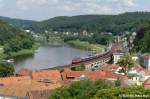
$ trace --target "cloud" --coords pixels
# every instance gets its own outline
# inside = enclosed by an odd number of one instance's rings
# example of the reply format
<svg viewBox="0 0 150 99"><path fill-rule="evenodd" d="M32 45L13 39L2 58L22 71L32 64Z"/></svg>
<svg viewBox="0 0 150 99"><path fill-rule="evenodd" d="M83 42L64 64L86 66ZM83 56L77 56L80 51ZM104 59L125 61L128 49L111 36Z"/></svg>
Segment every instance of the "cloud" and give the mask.
<svg viewBox="0 0 150 99"><path fill-rule="evenodd" d="M50 4L55 5L53 4L58 3L58 0L17 0L16 3L17 7L23 10L29 10L34 7L44 6L45 5Z"/></svg>
<svg viewBox="0 0 150 99"><path fill-rule="evenodd" d="M50 17L66 15L69 16L83 14L116 14L121 13L127 11L131 11L136 8L136 2L134 2L138 0L16 0L15 5L16 3L17 10L21 12L19 13L27 13L25 14L29 16L33 15L32 16L36 15L36 17L42 17L43 20L45 14L46 18Z"/></svg>
<svg viewBox="0 0 150 99"><path fill-rule="evenodd" d="M3 8L4 6L4 1L2 0L0 0L0 8Z"/></svg>
<svg viewBox="0 0 150 99"><path fill-rule="evenodd" d="M107 1L111 1L113 4L121 7L121 6L124 7L124 6L129 7L134 7L136 5L135 2L137 0L109 0Z"/></svg>
<svg viewBox="0 0 150 99"><path fill-rule="evenodd" d="M81 12L86 11L93 12L95 11L97 13L99 11L105 12L108 11L108 13L113 10L114 10L113 7L121 8L124 7L124 8L127 7L131 7L135 6L134 0L17 0L16 3L17 6L21 9L25 10L35 7L43 6L47 5L50 6L54 6L54 8L55 10L55 7L61 9L65 10L66 11L71 11L80 10Z"/></svg>
<svg viewBox="0 0 150 99"><path fill-rule="evenodd" d="M63 1L63 2L60 7L63 7L61 8L67 11L75 11L80 12L84 14L110 14L124 11L125 10L132 8L136 6L135 1L136 0L60 0L58 1Z"/></svg>

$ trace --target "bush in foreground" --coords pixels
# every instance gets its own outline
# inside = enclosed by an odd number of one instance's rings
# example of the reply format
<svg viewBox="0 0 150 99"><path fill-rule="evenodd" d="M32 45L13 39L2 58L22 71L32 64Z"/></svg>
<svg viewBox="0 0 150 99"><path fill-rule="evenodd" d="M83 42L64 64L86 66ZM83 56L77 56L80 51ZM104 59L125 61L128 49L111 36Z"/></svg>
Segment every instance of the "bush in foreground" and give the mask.
<svg viewBox="0 0 150 99"><path fill-rule="evenodd" d="M84 81L74 82L69 86L64 86L60 88L57 89L57 90L50 94L49 99L123 99L121 98L128 99L134 99L132 98L141 99L146 98L146 99L150 98L150 90L147 90L140 86L134 86L128 87L122 88L124 87L119 87L111 86L107 84L103 81L91 81L88 80Z"/></svg>
<svg viewBox="0 0 150 99"><path fill-rule="evenodd" d="M5 62L0 62L0 77L5 77L14 75L14 70L15 72L13 65L9 63Z"/></svg>

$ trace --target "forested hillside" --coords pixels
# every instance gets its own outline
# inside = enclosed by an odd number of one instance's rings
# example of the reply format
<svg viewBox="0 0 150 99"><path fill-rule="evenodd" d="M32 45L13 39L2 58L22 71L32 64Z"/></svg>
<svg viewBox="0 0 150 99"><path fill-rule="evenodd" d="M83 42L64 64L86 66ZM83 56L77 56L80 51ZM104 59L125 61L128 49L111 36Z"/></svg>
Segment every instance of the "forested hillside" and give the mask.
<svg viewBox="0 0 150 99"><path fill-rule="evenodd" d="M129 12L131 13L127 13L116 15L82 15L69 17L65 16L61 16L57 17L47 20L36 23L29 28L31 29L38 32L42 32L46 30L51 31L64 31L79 32L83 30L87 30L89 32L98 32L96 33L103 32L111 32L115 34L117 34L121 32L128 31L135 31L139 28L141 23L145 21L150 20L150 13L148 12Z"/></svg>
<svg viewBox="0 0 150 99"><path fill-rule="evenodd" d="M60 16L56 17L46 20L40 21L40 22L28 20L15 19L6 17L0 17L0 20L2 20L14 26L15 27L17 27L25 29L30 29L36 31L34 32L39 32L43 33L45 30L52 31L58 31L79 32L85 30L86 30L89 32L97 33L104 32L111 32L114 34L119 34L120 32L129 31L137 31L141 25L141 23L146 22L144 21L150 20L150 12L129 12L125 13L117 15L86 15L70 16Z"/></svg>
<svg viewBox="0 0 150 99"><path fill-rule="evenodd" d="M32 48L32 46L34 42L32 36L31 36L28 34L18 29L14 28L6 23L2 21L0 21L0 46L2 46L4 50L4 53L9 54L11 52L15 52L19 51L23 49L28 49Z"/></svg>
<svg viewBox="0 0 150 99"><path fill-rule="evenodd" d="M2 20L8 23L9 24L10 24L15 27L21 28L25 28L30 26L34 23L36 23L36 21L28 20L17 19L13 18L5 17L0 16L0 20Z"/></svg>

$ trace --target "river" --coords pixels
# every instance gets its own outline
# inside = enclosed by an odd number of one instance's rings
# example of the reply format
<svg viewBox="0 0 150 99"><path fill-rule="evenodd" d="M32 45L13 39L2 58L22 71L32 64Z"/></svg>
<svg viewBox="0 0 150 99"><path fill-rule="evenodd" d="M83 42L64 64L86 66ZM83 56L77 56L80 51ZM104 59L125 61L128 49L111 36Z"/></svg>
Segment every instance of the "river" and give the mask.
<svg viewBox="0 0 150 99"><path fill-rule="evenodd" d="M68 64L70 64L72 60L73 59L77 57L84 57L89 55L88 51L81 50L76 48L71 47L67 45L63 46L58 46L44 45L42 46L32 55L21 56L16 58L14 63L15 67L16 72L17 71L22 68L27 68L32 70L39 69L44 69L58 66Z"/></svg>

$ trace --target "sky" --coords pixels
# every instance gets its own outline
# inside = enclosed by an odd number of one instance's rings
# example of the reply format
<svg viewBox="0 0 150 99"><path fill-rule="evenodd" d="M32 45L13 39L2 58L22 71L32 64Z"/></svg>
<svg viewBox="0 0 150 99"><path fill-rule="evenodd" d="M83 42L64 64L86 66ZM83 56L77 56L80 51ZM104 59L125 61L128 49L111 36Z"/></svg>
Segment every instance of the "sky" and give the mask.
<svg viewBox="0 0 150 99"><path fill-rule="evenodd" d="M143 11L150 11L150 0L0 0L0 16L5 16L14 18L18 18L32 20L43 20L51 18L57 16L72 16L76 15L95 14L117 14L126 12Z"/></svg>

